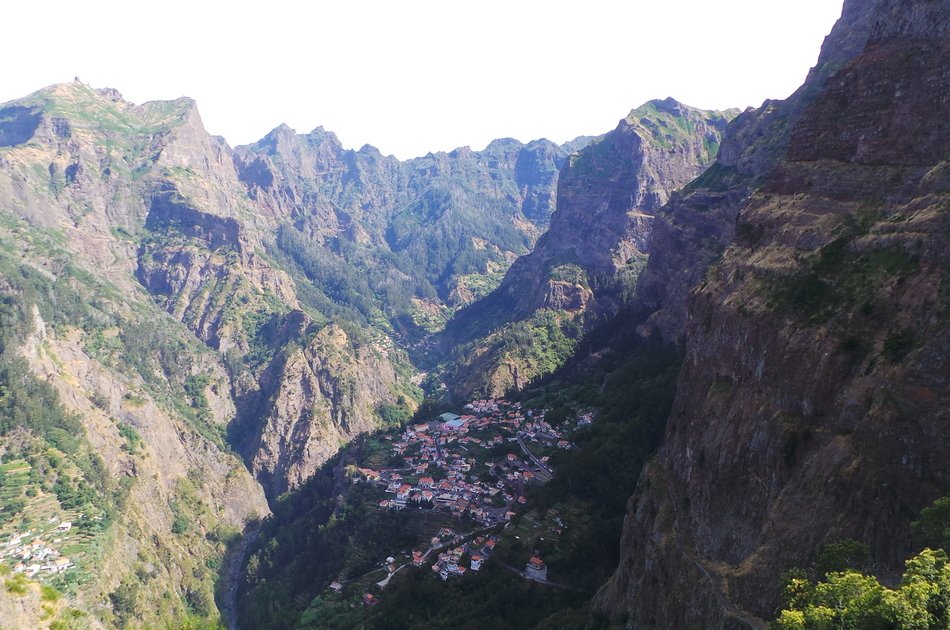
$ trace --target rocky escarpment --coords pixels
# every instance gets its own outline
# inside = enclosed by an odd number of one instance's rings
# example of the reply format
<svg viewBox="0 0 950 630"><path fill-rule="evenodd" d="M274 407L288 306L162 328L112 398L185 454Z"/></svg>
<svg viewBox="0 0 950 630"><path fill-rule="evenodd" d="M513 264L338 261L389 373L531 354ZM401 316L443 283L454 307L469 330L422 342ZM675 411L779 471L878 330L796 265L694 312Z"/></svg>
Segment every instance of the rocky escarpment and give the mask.
<svg viewBox="0 0 950 630"><path fill-rule="evenodd" d="M841 18L823 44L819 59L802 86L786 100L767 100L761 107L747 110L735 118L723 134L722 143L715 162L703 175L690 183L656 214L651 241L653 256L637 280L633 311L650 316L642 331L655 331L670 341L680 341L685 333L688 296L713 262L718 259L734 238L737 217L753 191L760 187L788 148L790 134L805 110L835 72L863 49L873 23L868 8L846 2Z"/></svg>
<svg viewBox="0 0 950 630"><path fill-rule="evenodd" d="M73 521L70 535L42 536L76 566L65 577L74 587L59 607L60 623L79 609L90 617L82 621L91 627L124 626L132 614L147 625L191 615L214 616L215 563L224 555L226 540L269 511L262 488L221 438L236 410L229 394L228 376L219 360L182 326L156 309L142 292L119 293L116 285L83 269L78 257L60 248L62 233L43 230L4 214L0 220L0 240L7 244L0 252L0 286L4 307L0 362L4 387L0 450L5 462L22 460L31 472L17 487L4 486L7 498L22 492L22 513L5 512L1 526L4 536L61 521ZM58 620L48 610L24 627L44 627Z"/></svg>
<svg viewBox="0 0 950 630"><path fill-rule="evenodd" d="M276 224L247 197L227 145L207 134L191 100L131 105L113 91L98 91L78 83L50 87L2 110L3 145L0 149L0 229L6 248L0 248L0 291L4 293L3 368L46 383L61 401L78 449L48 456L69 470L80 467L72 484L99 484L95 516L110 524L95 544L109 543L81 566L89 575L72 604L94 613L106 626L121 626L135 613L147 624L191 614L214 617L214 569L231 537L268 510L263 490L225 440L242 402L265 398L271 403L255 421L264 423L298 393L279 380L290 374L266 368L301 345L314 373L314 389L333 402L333 417L311 413L314 425L344 427L318 434L328 442L282 454L281 470L266 479L286 490L285 476L298 481L356 432L374 428L380 420L376 403L368 404L351 370L371 369L383 385L366 395L383 402L400 403L391 357L399 353L383 338L374 353L368 340L317 343L307 325L290 325L299 314L295 282L263 255L264 242ZM43 423L19 411L2 424L0 450L6 458L53 452ZM32 306L48 320L23 352L34 376L7 357L25 340L9 314ZM35 496L42 505L58 505L50 498L52 482L64 502L68 479L41 462ZM312 396L307 404L322 409Z"/></svg>
<svg viewBox="0 0 950 630"><path fill-rule="evenodd" d="M553 209L558 170L570 153L587 142L583 137L561 147L544 139L525 144L510 139L496 140L482 151L461 148L400 162L368 145L356 151L344 149L334 134L321 128L301 136L283 124L257 143L235 150L235 164L249 195L263 207L265 212L282 220L321 255L323 266L342 263L362 271L372 286L372 299L393 316L412 314L407 297L417 296L441 306L457 306L484 292L479 286L486 282L492 285L517 255L527 252L547 225Z"/></svg>
<svg viewBox="0 0 950 630"><path fill-rule="evenodd" d="M454 379L458 384L474 383L487 366L489 388L458 386L459 395L482 391L499 395L516 383L495 373L500 368L512 375L518 367L524 382L539 374L538 367L519 360L512 363L497 355L501 345L493 342L499 328L530 319L543 310L565 313L571 322L593 321L614 314L627 299L649 254L654 215L674 191L700 174L713 161L720 144L721 134L732 114L697 110L670 99L648 103L630 113L616 129L571 158L562 173L558 188L558 209L552 216L550 229L539 240L534 250L514 263L497 291L457 314L445 329L446 347L474 340L477 350L465 352L477 362L464 357Z"/></svg>
<svg viewBox="0 0 950 630"><path fill-rule="evenodd" d="M780 575L789 568L811 566L821 546L851 537L869 546L872 564L886 580L898 576L911 547L909 523L923 507L950 490L947 444L939 437L947 421L950 337L947 307L948 218L950 134L945 126L950 107L943 95L950 81L950 11L945 3L916 0L848 0L816 68L790 105L772 103L738 121L730 151L722 150L719 175L752 174L759 179L727 206L739 209L733 237L721 229L719 242L731 243L691 290L655 297L662 309L652 323L665 334L686 333L686 355L663 448L642 477L626 518L619 569L597 599L601 611L628 615L630 627L762 628L780 604ZM750 127L780 110L788 130L772 135L748 135ZM666 212L688 225L688 194ZM711 182L706 176L695 185L710 196ZM738 191L727 186L715 199ZM724 212L719 227L731 223Z"/></svg>
<svg viewBox="0 0 950 630"><path fill-rule="evenodd" d="M248 449L251 469L271 496L276 496L303 483L344 444L360 433L378 428L378 412L382 406L400 403L396 387L397 376L382 347L355 343L339 326L331 324L316 332L305 346L289 349L276 358L261 377L261 390L254 415L261 418ZM300 325L308 326L305 319Z"/></svg>

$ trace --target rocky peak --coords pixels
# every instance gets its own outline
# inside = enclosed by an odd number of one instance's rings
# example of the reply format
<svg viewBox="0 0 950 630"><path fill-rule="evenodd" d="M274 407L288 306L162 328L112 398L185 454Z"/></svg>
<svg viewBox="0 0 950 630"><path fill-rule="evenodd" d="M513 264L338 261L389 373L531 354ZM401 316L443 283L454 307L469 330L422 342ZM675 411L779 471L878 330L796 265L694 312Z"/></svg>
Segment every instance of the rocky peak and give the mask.
<svg viewBox="0 0 950 630"><path fill-rule="evenodd" d="M821 546L853 537L869 547L875 568L886 580L898 575L910 550L910 520L947 489L947 445L932 440L946 419L950 332L940 294L947 281L947 200L950 182L943 174L950 145L948 103L939 96L950 90L950 4L925 0L852 0L825 43L819 64L792 98L744 114L726 131L731 146L711 169L660 212L652 257L636 291L641 304L658 306L652 320L667 339L685 335L685 358L664 443L656 460L644 472L627 514L619 570L598 597L600 609L628 615L634 627L763 628L779 604L782 572L812 565Z"/></svg>
<svg viewBox="0 0 950 630"><path fill-rule="evenodd" d="M644 103L619 122L617 128L570 157L558 178L557 205L548 231L540 237L533 251L514 262L498 289L481 301L458 313L446 328L447 346L480 338L505 325L528 319L543 309L569 310L571 319L592 321L616 312L650 252L650 237L654 213L670 198L671 193L701 173L715 157L721 134L732 114L699 110L668 99ZM467 383L472 380L466 370L485 370L485 356L480 356L478 364L470 364L458 380ZM495 394L501 394L514 383L508 379L491 377ZM530 368L519 371L531 379Z"/></svg>

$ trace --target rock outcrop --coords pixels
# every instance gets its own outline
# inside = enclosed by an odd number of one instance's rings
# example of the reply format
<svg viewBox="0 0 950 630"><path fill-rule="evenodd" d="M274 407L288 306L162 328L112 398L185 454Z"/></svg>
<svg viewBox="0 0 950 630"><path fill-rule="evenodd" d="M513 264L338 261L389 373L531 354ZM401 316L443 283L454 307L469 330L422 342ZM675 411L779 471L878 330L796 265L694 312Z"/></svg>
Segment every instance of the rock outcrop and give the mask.
<svg viewBox="0 0 950 630"><path fill-rule="evenodd" d="M383 350L366 344L355 344L340 327L331 324L316 333L306 346L290 350L275 359L262 377L261 408L254 414L262 418L249 450L251 469L272 497L299 486L311 476L319 466L359 433L370 431L378 427L377 409L385 404L395 405L398 401L395 385L397 377Z"/></svg>
<svg viewBox="0 0 950 630"><path fill-rule="evenodd" d="M448 323L443 340L446 348L473 341L477 350L466 349L453 378L457 396L479 393L501 395L516 383L502 374L520 372L522 385L540 373L536 367L517 360L519 370L512 369L511 362L495 356L493 337L513 323L528 320L543 310L568 314L567 319L584 326L615 314L628 299L639 273L648 258L655 214L675 191L702 173L715 157L724 127L735 112L702 111L669 99L651 101L634 110L614 130L573 156L562 172L558 186L557 211L552 215L551 225L531 253L515 261L497 290L460 312Z"/></svg>
<svg viewBox="0 0 950 630"><path fill-rule="evenodd" d="M819 64L793 98L743 115L728 129L718 163L664 210L667 255L652 258L638 288L638 298L655 313L642 332L657 331L675 340L685 335L685 359L664 445L643 475L626 517L619 569L597 597L601 612L628 615L628 627L764 628L780 604L780 575L789 568L811 566L821 546L851 537L868 545L875 570L886 580L898 576L911 549L909 524L921 509L950 489L947 444L938 437L947 423L950 337L947 315L949 180L946 160L950 152L950 102L943 96L950 85L950 6L924 0L846 0L841 19L825 43Z"/></svg>
<svg viewBox="0 0 950 630"><path fill-rule="evenodd" d="M300 233L329 258L342 259L346 265L367 270L375 293L383 296L381 307L392 311L407 307L391 294L391 284L404 284L403 292L424 296L455 308L477 296L466 288L467 276L484 277L489 284L507 268L515 257L528 251L545 228L553 211L558 170L572 151L587 144L587 137L560 146L543 139L524 144L511 139L495 140L481 152L465 147L400 162L368 145L356 151L344 149L334 134L320 127L302 136L283 124L255 144L237 148L233 161L250 197L259 203L265 214L276 217Z"/></svg>

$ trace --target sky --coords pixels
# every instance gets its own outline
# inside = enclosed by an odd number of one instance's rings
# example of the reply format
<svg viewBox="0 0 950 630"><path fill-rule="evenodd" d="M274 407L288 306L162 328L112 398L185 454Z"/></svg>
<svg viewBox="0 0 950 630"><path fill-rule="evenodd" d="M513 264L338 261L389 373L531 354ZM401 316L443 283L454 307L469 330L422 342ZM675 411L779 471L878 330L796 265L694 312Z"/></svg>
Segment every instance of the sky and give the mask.
<svg viewBox="0 0 950 630"><path fill-rule="evenodd" d="M47 0L43 3L17 2L4 5L6 63L0 76L0 103L22 97L50 84L78 79L94 87L113 87L134 103L187 96L195 98L206 128L235 146L254 142L283 122L303 134L320 125L336 134L347 149L369 144L403 159L463 146L481 149L493 138L513 137L524 142L543 137L557 142L608 131L633 108L650 99L672 97L690 105L710 109L757 106L768 98L785 98L797 88L816 61L822 41L841 12L842 0L571 0L378 0L163 0L159 3L128 0Z"/></svg>

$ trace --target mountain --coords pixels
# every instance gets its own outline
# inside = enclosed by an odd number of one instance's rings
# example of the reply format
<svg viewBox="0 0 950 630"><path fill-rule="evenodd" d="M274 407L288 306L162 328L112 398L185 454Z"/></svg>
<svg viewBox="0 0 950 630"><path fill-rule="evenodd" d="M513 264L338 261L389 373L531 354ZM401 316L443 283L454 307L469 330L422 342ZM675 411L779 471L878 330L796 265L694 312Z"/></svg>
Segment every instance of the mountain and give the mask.
<svg viewBox="0 0 950 630"><path fill-rule="evenodd" d="M276 246L326 297L370 321L381 317L401 335L415 340L427 330L439 329L453 310L492 289L514 259L530 250L539 234L546 229L553 210L558 171L570 153L586 144L590 138L581 138L560 146L543 139L525 145L512 139L495 140L480 152L465 147L401 162L367 145L357 151L343 149L335 135L320 128L302 136L281 125L256 144L236 149L234 162L250 196L281 223Z"/></svg>
<svg viewBox="0 0 950 630"><path fill-rule="evenodd" d="M824 43L818 64L794 96L744 113L728 129L716 164L658 214L653 256L641 278L635 301L653 311L641 332L685 339L685 357L663 445L642 476L626 517L619 568L598 596L597 607L604 614L627 617L632 627L764 628L780 607L783 572L812 567L822 550L851 541L868 549L868 565L886 581L899 576L914 546L910 525L924 507L948 492L947 448L940 436L948 408L947 219L950 104L943 96L950 81L950 10L946 3L921 0L846 0L841 19Z"/></svg>
<svg viewBox="0 0 950 630"><path fill-rule="evenodd" d="M950 176L950 6L937 0L848 0L814 67L796 94L741 113L699 111L669 99L645 103L605 136L568 143L495 141L482 152L464 148L399 162L369 146L348 151L322 127L303 135L281 125L256 144L235 148L208 134L191 99L137 104L74 81L0 106L0 571L0 618L19 627L216 627L220 614L277 627L512 627L761 628L781 614L781 627L812 627L800 609L839 582L908 587L928 617L946 619L944 551L926 551L905 572L904 561L926 545L948 548L942 512L950 502L947 441ZM477 575L441 580L411 554L429 549L444 568L489 557ZM451 403L514 389L512 400L474 401L467 410ZM467 415L443 426L434 420L443 410ZM932 581L920 580L920 565L933 561ZM442 383L451 396L422 401Z"/></svg>
<svg viewBox="0 0 950 630"><path fill-rule="evenodd" d="M190 100L130 106L113 93L73 84L51 87L0 109L0 294L2 298L0 378L0 483L3 487L0 526L5 542L4 555L16 552L27 570L56 561L69 568L49 580L55 590L44 590L28 605L5 607L18 627L41 627L52 623L118 627L133 619L148 623L215 615L214 586L218 564L232 541L249 523L270 513L263 491L225 441L226 426L236 410L222 360L184 326L161 313L135 278L140 245L130 236L156 221L171 182L159 173L189 159L184 141L194 130L197 115ZM181 233L207 228L205 239L233 240L232 221L180 210ZM215 156L213 140L201 137L210 156ZM28 587L22 584L3 591L7 597ZM224 188L227 180L208 180Z"/></svg>
<svg viewBox="0 0 950 630"><path fill-rule="evenodd" d="M550 372L566 359L582 331L614 315L628 302L639 273L648 259L654 215L673 193L703 172L716 156L724 127L737 111L718 112L699 110L670 99L651 101L634 110L612 131L572 157L565 167L558 184L557 209L552 216L550 229L540 238L533 252L516 260L496 291L460 311L446 326L443 345L454 350L454 368L446 379L457 396L477 394L502 395L510 388L521 388L533 378Z"/></svg>
<svg viewBox="0 0 950 630"><path fill-rule="evenodd" d="M191 99L134 105L112 89L97 90L78 82L48 87L0 107L0 355L0 541L22 540L47 558L58 554L72 567L51 581L62 598L55 606L37 596L33 607L0 601L0 611L16 610L19 626L32 627L82 615L93 627L210 619L228 606L213 586L228 575L225 558L244 530L269 513L269 501L298 486L355 435L407 421L421 396L417 373L403 347L415 343L445 315L492 283L547 225L559 164L587 139L561 146L542 140L526 144L500 139L480 153L464 149L401 163L370 148L345 152L330 133L319 130L302 137L281 126L256 145L234 149L207 132Z"/></svg>

